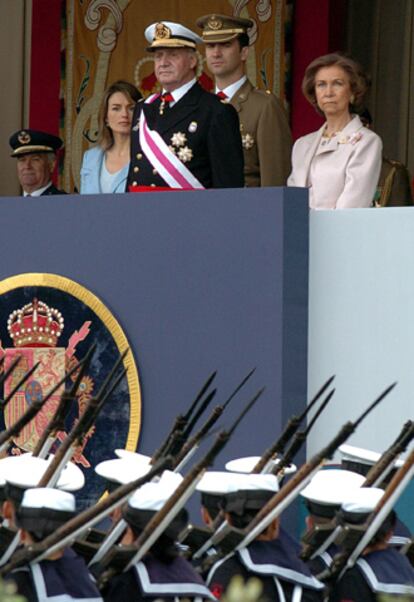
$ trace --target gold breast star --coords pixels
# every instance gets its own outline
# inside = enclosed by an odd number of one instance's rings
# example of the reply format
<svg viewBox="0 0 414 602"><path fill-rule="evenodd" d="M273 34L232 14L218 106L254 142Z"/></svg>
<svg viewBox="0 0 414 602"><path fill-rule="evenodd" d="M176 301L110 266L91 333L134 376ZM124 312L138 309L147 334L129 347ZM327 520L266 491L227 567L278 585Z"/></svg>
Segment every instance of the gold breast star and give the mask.
<svg viewBox="0 0 414 602"><path fill-rule="evenodd" d="M181 132L177 132L172 135L171 140L172 145L176 147L181 147L185 145L187 141L185 133Z"/></svg>
<svg viewBox="0 0 414 602"><path fill-rule="evenodd" d="M193 157L193 153L191 149L186 146L181 148L180 148L177 154L179 159L184 163L191 161Z"/></svg>

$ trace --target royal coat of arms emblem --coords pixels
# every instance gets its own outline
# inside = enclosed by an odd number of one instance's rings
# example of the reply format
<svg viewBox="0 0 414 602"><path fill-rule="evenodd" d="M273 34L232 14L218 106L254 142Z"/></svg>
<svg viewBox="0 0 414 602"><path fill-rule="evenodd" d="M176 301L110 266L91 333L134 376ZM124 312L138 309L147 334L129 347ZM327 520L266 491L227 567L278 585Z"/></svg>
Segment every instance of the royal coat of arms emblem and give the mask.
<svg viewBox="0 0 414 602"><path fill-rule="evenodd" d="M7 427L15 423L33 401L43 398L63 379L64 375L77 361L75 355L76 345L87 337L90 331L90 322L85 322L80 329L72 334L67 348L57 346L64 327L64 320L62 315L57 309L51 308L44 302L35 298L32 302L12 312L9 317L7 326L10 337L15 347L4 349L0 346L0 354L5 356L4 367L6 371L19 356L19 361L12 373L5 381L4 392L5 397L12 391L20 380L33 366L38 365L30 378L15 392L5 409L4 420ZM29 452L33 451L44 430L56 411L64 387L62 383L34 419L27 425L13 441L12 453ZM94 383L90 376L84 375L77 392L78 415L82 413L83 409L93 393ZM93 432L89 432L82 446L72 459L86 468L91 465L83 453L83 449ZM67 433L59 432L57 438L62 440ZM76 372L71 378L76 379Z"/></svg>

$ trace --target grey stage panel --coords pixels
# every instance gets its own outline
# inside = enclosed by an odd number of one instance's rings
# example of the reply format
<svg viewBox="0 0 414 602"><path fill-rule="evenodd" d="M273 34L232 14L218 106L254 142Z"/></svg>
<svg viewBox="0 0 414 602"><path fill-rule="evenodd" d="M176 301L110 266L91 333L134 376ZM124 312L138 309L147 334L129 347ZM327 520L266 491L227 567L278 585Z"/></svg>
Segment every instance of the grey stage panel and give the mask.
<svg viewBox="0 0 414 602"><path fill-rule="evenodd" d="M185 409L209 373L217 369L218 401L223 401L245 374L253 367L258 368L243 392L232 404L223 422L228 425L249 398L264 384L267 390L215 464L219 469L229 457L259 453L273 441L289 416L303 407L306 402L308 270L308 213L306 192L298 189L270 188L266 189L216 190L197 192L88 196L53 196L38 198L2 198L0 202L2 221L0 278L26 272L50 272L73 279L95 293L112 311L123 327L132 346L140 374L143 405L143 419L139 449L149 454L158 445L177 412Z"/></svg>

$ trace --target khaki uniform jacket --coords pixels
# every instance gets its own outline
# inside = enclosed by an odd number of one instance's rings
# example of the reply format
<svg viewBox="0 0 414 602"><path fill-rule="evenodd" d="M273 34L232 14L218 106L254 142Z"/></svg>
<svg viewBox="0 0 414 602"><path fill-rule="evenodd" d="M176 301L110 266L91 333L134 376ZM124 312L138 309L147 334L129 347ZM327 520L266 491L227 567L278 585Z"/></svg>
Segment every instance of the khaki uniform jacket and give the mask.
<svg viewBox="0 0 414 602"><path fill-rule="evenodd" d="M284 186L290 171L290 163L292 140L286 114L280 102L274 94L254 88L248 79L230 100L230 104L234 106L238 113L243 146L244 160L245 187L273 186Z"/></svg>

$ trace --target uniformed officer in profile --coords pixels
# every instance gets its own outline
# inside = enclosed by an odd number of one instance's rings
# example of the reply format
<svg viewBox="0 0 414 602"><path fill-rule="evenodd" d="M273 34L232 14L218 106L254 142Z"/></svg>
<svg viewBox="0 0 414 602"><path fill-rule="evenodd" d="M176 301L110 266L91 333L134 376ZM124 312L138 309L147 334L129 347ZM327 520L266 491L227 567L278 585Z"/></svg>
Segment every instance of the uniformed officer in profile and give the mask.
<svg viewBox="0 0 414 602"><path fill-rule="evenodd" d="M56 188L52 182L52 176L56 163L56 154L62 145L62 140L58 137L42 131L27 129L18 131L11 135L9 143L12 150L11 157L17 158L17 174L24 196L40 196L62 194L66 194L65 192Z"/></svg>
<svg viewBox="0 0 414 602"><path fill-rule="evenodd" d="M253 20L216 14L210 14L197 19L197 25L203 30L202 37L205 47L207 66L215 78L216 93L235 107L238 113L244 153L244 161L245 185L249 187L270 186L284 186L290 171L290 162L292 141L290 130L284 108L276 96L270 92L255 88L246 76L246 64L249 51L249 37L247 32L254 24Z"/></svg>
<svg viewBox="0 0 414 602"><path fill-rule="evenodd" d="M202 41L195 33L178 23L166 21L152 24L146 29L145 35L149 45L147 49L154 57L154 72L161 89L161 94L153 94L145 100L137 103L134 114L131 136L131 160L126 190L139 192L154 189L181 189L194 190L208 188L236 188L244 186L243 167L243 152L236 111L202 88L196 81L197 54L195 46Z"/></svg>

